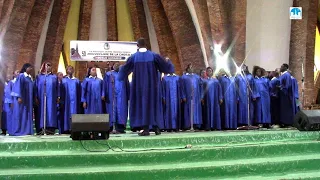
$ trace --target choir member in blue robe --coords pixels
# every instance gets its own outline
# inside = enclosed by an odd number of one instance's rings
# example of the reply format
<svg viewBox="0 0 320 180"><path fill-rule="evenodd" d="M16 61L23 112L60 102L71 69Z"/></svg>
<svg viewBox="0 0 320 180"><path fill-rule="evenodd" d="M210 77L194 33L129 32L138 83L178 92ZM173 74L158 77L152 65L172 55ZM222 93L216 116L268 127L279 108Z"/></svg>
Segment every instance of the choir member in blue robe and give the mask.
<svg viewBox="0 0 320 180"><path fill-rule="evenodd" d="M182 87L182 91L181 95L184 102L184 108L183 106L184 111L182 125L182 129L185 130L189 129L192 127L196 130L200 130L202 123L202 102L201 104L202 96L202 84L201 79L199 75L193 73L193 65L191 64L190 63L186 69L186 73L181 77ZM193 124L190 123L193 122Z"/></svg>
<svg viewBox="0 0 320 180"><path fill-rule="evenodd" d="M13 106L11 122L8 131L9 135L16 136L33 135L33 109L34 91L33 93L34 87L34 83L32 79L31 74L33 69L31 64L25 63L22 68L19 75L14 83L13 88L11 94L13 97Z"/></svg>
<svg viewBox="0 0 320 180"><path fill-rule="evenodd" d="M66 134L70 133L71 129L71 119L73 114L80 114L80 110L81 92L81 87L79 79L78 79L73 76L74 72L74 68L71 66L67 66L66 70L67 74L68 75L63 78L62 83L65 91L64 104L64 114L63 123L61 123L61 128L60 126L62 133Z"/></svg>
<svg viewBox="0 0 320 180"><path fill-rule="evenodd" d="M2 103L2 112L1 117L2 115L1 122L2 135L6 135L7 133L7 129L11 129L9 127L10 121L12 114L13 101L13 97L11 95L12 90L14 82L16 81L16 76L12 81L10 75L9 77L8 75L7 80L5 83L3 96ZM19 76L19 72L18 70L18 74Z"/></svg>
<svg viewBox="0 0 320 180"><path fill-rule="evenodd" d="M280 123L279 115L280 113L279 90L280 83L279 78L279 72L275 71L273 72L272 73L272 78L269 84L270 92L270 100L271 106L270 104L271 112L271 124L275 125L279 125Z"/></svg>
<svg viewBox="0 0 320 180"><path fill-rule="evenodd" d="M261 96L257 98L255 102L255 123L258 124L268 127L271 123L270 105L270 101L269 84L265 77L264 78L262 72L263 72L262 68L255 66L253 72L255 84L257 91L260 95Z"/></svg>
<svg viewBox="0 0 320 180"><path fill-rule="evenodd" d="M291 77L292 81L292 86L293 98L292 98L293 100L292 105L293 103L294 116L299 110L299 104L298 99L299 101L298 83L296 79L296 77L295 79L292 75Z"/></svg>
<svg viewBox="0 0 320 180"><path fill-rule="evenodd" d="M246 65L242 65L242 73L238 75L237 76L237 84L239 93L238 114L238 124L241 125L253 125L254 115L254 101L260 96L256 89L256 88L253 75L249 72L248 68Z"/></svg>
<svg viewBox="0 0 320 180"><path fill-rule="evenodd" d="M157 92L158 92L157 96L156 115L156 124L157 124L159 129L162 130L164 129L164 112L163 107L164 109L163 100L163 96L162 79L162 73L158 71L158 77ZM150 126L150 130L151 128L154 132L154 130L152 126Z"/></svg>
<svg viewBox="0 0 320 180"><path fill-rule="evenodd" d="M127 79L123 81L119 81L118 77L119 73L119 64L118 62L113 65L113 71L109 71L107 76L105 76L104 83L105 81L105 86L107 94L106 95L106 100L109 111L109 116L110 114L109 121L110 125L113 130L112 133L116 134L125 133L126 123L127 125L128 113L128 103L130 92L130 87L128 79Z"/></svg>
<svg viewBox="0 0 320 180"><path fill-rule="evenodd" d="M58 80L58 94L60 94L60 99L58 103L57 104L57 121L59 132L61 135L64 131L64 121L65 99L66 90L63 84L63 79L64 77L62 72L58 72L57 74Z"/></svg>
<svg viewBox="0 0 320 180"><path fill-rule="evenodd" d="M51 63L47 62L43 63L40 70L40 74L36 77L35 84L35 96L36 102L38 105L35 125L36 123L36 129L38 133L44 128L48 131L48 134L54 134L56 128L57 129L58 128L57 119L57 103L59 103L60 99L60 93L58 90L58 79L56 75L52 73L52 67ZM44 125L44 112L46 115L46 123L45 128ZM44 104L45 102L45 95L46 97L46 104Z"/></svg>
<svg viewBox="0 0 320 180"><path fill-rule="evenodd" d="M206 70L202 69L201 71L200 69L200 78L203 80L207 79L207 75Z"/></svg>
<svg viewBox="0 0 320 180"><path fill-rule="evenodd" d="M93 68L89 68L87 76L88 77L83 80L81 87L82 85L81 98L81 102L83 103L83 107L85 112L85 114L101 114L104 112L103 108L103 104L105 100L105 95L104 84L103 80L102 80L97 77L96 68L92 67Z"/></svg>
<svg viewBox="0 0 320 180"><path fill-rule="evenodd" d="M129 57L125 65L120 68L119 76L118 77L120 81L126 80L127 76L133 71L132 86L130 96L130 127L143 127L144 130L137 134L141 136L146 136L150 135L149 128L151 125L155 131L156 135L162 134L161 133L157 123L157 115L158 97L160 89L158 87L160 79L158 70L162 73L170 73L174 72L174 67L168 58L164 59L159 55L153 52L146 49L146 43L142 37L137 43L139 49L136 53Z"/></svg>
<svg viewBox="0 0 320 180"><path fill-rule="evenodd" d="M223 99L224 97L223 102L221 110L221 120L222 128L225 129L236 129L238 125L237 122L237 104L239 100L238 94L237 91L237 86L236 79L232 77L228 77L223 69L220 73L219 78L218 78L222 89Z"/></svg>
<svg viewBox="0 0 320 180"><path fill-rule="evenodd" d="M105 92L106 98L107 96L105 103L106 101L106 111L105 109L106 114L110 114L109 108L110 108L109 104L110 102L107 98L109 97L109 93L113 92L111 91L112 92L108 91L110 87L109 88L109 83L111 82L109 82L112 71L106 71L104 77L103 77Z"/></svg>
<svg viewBox="0 0 320 180"><path fill-rule="evenodd" d="M163 92L164 112L164 129L168 131L168 132L173 131L178 131L179 127L180 115L180 81L179 83L180 77L173 73L165 75L162 80Z"/></svg>
<svg viewBox="0 0 320 180"><path fill-rule="evenodd" d="M206 116L207 112L207 109L205 107L204 95L204 91L200 91L202 92L201 95L201 107L202 121L201 130L206 129L205 126L205 122L207 118ZM202 86L202 90L204 90L203 84L204 85L208 78L206 72L206 70L205 69L201 69L199 74L200 76L200 82ZM208 128L207 130L209 130Z"/></svg>
<svg viewBox="0 0 320 180"><path fill-rule="evenodd" d="M291 74L287 71L289 66L287 64L283 64L280 69L281 73L282 73L279 79L280 81L280 89L279 93L280 105L280 120L281 126L285 127L286 126L292 126L293 124L294 115L293 104L293 95L294 95L292 91L292 83Z"/></svg>
<svg viewBox="0 0 320 180"><path fill-rule="evenodd" d="M206 71L207 77L206 81L203 82L203 90L204 108L205 110L203 116L204 116L203 121L203 128L206 130L212 130L214 129L221 130L221 121L220 110L220 106L223 102L223 99L221 86L218 80L214 77L213 76L213 69L209 66Z"/></svg>

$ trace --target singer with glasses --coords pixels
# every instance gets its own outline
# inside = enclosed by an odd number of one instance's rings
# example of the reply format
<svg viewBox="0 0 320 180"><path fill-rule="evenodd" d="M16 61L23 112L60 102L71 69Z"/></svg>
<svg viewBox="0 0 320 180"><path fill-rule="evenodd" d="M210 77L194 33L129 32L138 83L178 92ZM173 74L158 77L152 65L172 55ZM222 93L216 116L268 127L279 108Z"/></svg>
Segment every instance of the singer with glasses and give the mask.
<svg viewBox="0 0 320 180"><path fill-rule="evenodd" d="M56 75L52 73L52 63L46 62L41 65L40 74L36 77L35 84L35 101L38 106L35 118L36 119L35 124L37 133L46 134L54 134L57 127L57 104L60 100L60 94L58 90L58 79Z"/></svg>

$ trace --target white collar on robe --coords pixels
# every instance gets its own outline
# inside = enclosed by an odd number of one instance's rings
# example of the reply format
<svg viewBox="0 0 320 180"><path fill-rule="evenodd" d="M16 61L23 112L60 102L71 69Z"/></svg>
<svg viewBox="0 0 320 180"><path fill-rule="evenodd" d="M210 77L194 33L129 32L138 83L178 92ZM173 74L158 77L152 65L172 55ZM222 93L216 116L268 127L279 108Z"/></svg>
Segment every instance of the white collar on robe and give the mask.
<svg viewBox="0 0 320 180"><path fill-rule="evenodd" d="M258 76L255 76L255 78L260 79Z"/></svg>
<svg viewBox="0 0 320 180"><path fill-rule="evenodd" d="M271 81L277 79L277 77L273 77L271 80Z"/></svg>
<svg viewBox="0 0 320 180"><path fill-rule="evenodd" d="M286 73L288 73L288 71L286 71L281 74L282 75Z"/></svg>
<svg viewBox="0 0 320 180"><path fill-rule="evenodd" d="M291 79L295 79L292 75L291 78Z"/></svg>
<svg viewBox="0 0 320 180"><path fill-rule="evenodd" d="M16 79L15 77L12 81L14 84L16 80Z"/></svg>
<svg viewBox="0 0 320 180"><path fill-rule="evenodd" d="M187 75L193 75L194 73L189 74L191 73L189 73L184 74Z"/></svg>
<svg viewBox="0 0 320 180"><path fill-rule="evenodd" d="M170 74L166 75L168 76L176 76L176 74L174 72L172 75Z"/></svg>
<svg viewBox="0 0 320 180"><path fill-rule="evenodd" d="M97 79L97 75L96 77L90 76L88 77L91 78Z"/></svg>
<svg viewBox="0 0 320 180"><path fill-rule="evenodd" d="M6 87L8 84L6 81L5 83Z"/></svg>
<svg viewBox="0 0 320 180"><path fill-rule="evenodd" d="M76 79L73 75L71 78L68 76L66 76L66 78L71 79Z"/></svg>
<svg viewBox="0 0 320 180"><path fill-rule="evenodd" d="M137 51L142 52L146 52L147 50L147 48L139 48L139 50Z"/></svg>
<svg viewBox="0 0 320 180"><path fill-rule="evenodd" d="M32 81L32 76L28 74L25 72L24 71L24 76L27 77L29 77Z"/></svg>

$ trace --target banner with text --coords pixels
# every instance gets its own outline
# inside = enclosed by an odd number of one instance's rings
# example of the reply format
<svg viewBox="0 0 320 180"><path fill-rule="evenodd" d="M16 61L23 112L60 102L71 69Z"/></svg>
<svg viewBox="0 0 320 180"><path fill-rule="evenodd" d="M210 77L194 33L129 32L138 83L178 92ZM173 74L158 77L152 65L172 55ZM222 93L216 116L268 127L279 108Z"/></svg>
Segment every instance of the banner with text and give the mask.
<svg viewBox="0 0 320 180"><path fill-rule="evenodd" d="M137 43L135 42L110 41L109 41L70 41L70 57L71 61L126 61L128 57L129 57L136 52L137 52Z"/></svg>

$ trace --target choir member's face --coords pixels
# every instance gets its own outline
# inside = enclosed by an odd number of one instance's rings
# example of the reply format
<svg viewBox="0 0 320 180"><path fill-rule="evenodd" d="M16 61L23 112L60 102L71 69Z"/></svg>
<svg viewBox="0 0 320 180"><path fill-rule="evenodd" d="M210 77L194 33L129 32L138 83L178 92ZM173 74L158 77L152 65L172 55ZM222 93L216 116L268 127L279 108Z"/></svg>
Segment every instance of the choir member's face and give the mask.
<svg viewBox="0 0 320 180"><path fill-rule="evenodd" d="M97 68L91 68L90 75L94 77L96 77L97 76L96 69Z"/></svg>
<svg viewBox="0 0 320 180"><path fill-rule="evenodd" d="M194 66L190 65L187 70L188 73L192 73L193 71L193 67Z"/></svg>
<svg viewBox="0 0 320 180"><path fill-rule="evenodd" d="M11 76L9 75L8 74L6 78L7 80L5 81L9 82L11 80Z"/></svg>
<svg viewBox="0 0 320 180"><path fill-rule="evenodd" d="M61 81L62 81L63 78L63 74L62 73L58 73L58 80Z"/></svg>
<svg viewBox="0 0 320 180"><path fill-rule="evenodd" d="M209 69L206 70L207 75L210 77L212 77L213 73L213 70L209 68Z"/></svg>
<svg viewBox="0 0 320 180"><path fill-rule="evenodd" d="M113 66L113 68L115 71L119 71L119 67L120 67L119 63L115 63Z"/></svg>
<svg viewBox="0 0 320 180"><path fill-rule="evenodd" d="M280 72L285 72L287 69L283 64L280 69Z"/></svg>
<svg viewBox="0 0 320 180"><path fill-rule="evenodd" d="M48 72L51 72L52 70L52 66L49 62L46 66Z"/></svg>
<svg viewBox="0 0 320 180"><path fill-rule="evenodd" d="M206 74L206 71L204 70L202 70L200 75L201 75L202 78L204 78Z"/></svg>
<svg viewBox="0 0 320 180"><path fill-rule="evenodd" d="M248 67L245 65L242 66L242 71L244 72L248 72Z"/></svg>
<svg viewBox="0 0 320 180"><path fill-rule="evenodd" d="M32 72L33 68L31 67L29 67L26 69L26 73L30 75Z"/></svg>
<svg viewBox="0 0 320 180"><path fill-rule="evenodd" d="M69 66L67 69L67 73L68 75L72 75L74 72L74 68Z"/></svg>
<svg viewBox="0 0 320 180"><path fill-rule="evenodd" d="M261 77L262 73L261 69L259 69L256 71L256 75L259 77Z"/></svg>
<svg viewBox="0 0 320 180"><path fill-rule="evenodd" d="M14 73L14 77L17 78L20 73L19 69L18 71L17 69Z"/></svg>

